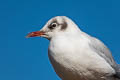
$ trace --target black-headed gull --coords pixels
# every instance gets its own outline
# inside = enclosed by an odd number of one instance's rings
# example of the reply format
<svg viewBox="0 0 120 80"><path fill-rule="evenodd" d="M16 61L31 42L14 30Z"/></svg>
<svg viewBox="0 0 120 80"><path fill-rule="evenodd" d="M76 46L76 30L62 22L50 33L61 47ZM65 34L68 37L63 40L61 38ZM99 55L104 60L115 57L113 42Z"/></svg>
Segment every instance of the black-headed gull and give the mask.
<svg viewBox="0 0 120 80"><path fill-rule="evenodd" d="M109 50L101 41L89 35L84 32L82 32L79 28L72 20L67 17L63 16L58 16L49 20L43 28L39 31L33 32L28 34L27 37L34 37L38 36L47 38L50 42L48 53L49 58L53 66L55 71L59 77L63 80L120 80L120 68L118 64L117 65L113 58L110 51Z"/></svg>

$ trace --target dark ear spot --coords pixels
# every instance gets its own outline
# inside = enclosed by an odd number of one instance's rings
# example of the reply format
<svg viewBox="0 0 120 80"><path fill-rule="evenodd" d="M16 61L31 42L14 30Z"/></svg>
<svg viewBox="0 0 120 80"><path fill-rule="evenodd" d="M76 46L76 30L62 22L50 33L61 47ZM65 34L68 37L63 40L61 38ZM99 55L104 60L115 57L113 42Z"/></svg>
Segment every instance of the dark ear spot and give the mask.
<svg viewBox="0 0 120 80"><path fill-rule="evenodd" d="M64 21L64 22L61 27L61 30L65 30L67 27L67 22Z"/></svg>

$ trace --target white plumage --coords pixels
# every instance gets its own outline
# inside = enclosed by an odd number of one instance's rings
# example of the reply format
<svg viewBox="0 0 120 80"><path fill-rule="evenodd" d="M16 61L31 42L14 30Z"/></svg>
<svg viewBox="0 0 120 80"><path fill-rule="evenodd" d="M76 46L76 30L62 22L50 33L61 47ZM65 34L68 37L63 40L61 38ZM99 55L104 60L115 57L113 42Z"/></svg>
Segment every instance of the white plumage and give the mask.
<svg viewBox="0 0 120 80"><path fill-rule="evenodd" d="M57 16L48 21L46 25L40 30L40 32L44 32L44 35L39 35L46 38L49 40L50 40L50 46L49 44L48 54L51 62L55 70L55 71L62 80L120 80L119 77L120 75L117 74L120 72L116 73L116 70L120 69L117 67L116 67L117 65L113 59L113 58L109 50L108 49L102 42L95 38L90 36L87 34L81 31L75 23L70 19L64 16Z"/></svg>

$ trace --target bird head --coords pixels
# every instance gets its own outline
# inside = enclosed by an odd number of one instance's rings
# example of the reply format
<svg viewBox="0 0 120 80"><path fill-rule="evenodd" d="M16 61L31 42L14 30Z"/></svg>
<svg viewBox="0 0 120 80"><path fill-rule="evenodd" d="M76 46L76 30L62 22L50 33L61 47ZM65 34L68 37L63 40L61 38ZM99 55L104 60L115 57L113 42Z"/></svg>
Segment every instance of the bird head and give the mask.
<svg viewBox="0 0 120 80"><path fill-rule="evenodd" d="M72 33L76 27L74 27L78 25L74 24L74 22L72 20L65 16L58 16L56 17L55 17L49 20L40 31L37 31L29 33L26 37L28 38L29 37L43 37L48 39L49 40L56 35L66 33L70 33L68 32Z"/></svg>

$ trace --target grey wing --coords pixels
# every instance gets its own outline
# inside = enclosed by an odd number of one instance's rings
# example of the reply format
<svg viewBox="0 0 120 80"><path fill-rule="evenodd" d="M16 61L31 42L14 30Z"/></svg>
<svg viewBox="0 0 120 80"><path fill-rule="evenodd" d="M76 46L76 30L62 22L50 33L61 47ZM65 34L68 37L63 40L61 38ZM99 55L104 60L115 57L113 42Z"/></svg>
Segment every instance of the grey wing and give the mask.
<svg viewBox="0 0 120 80"><path fill-rule="evenodd" d="M105 46L103 42L102 42L96 38L89 36L88 36L90 40L90 43L89 44L92 49L102 57L112 66L110 67L113 67L116 72L116 74L114 76L119 80L120 80L120 65L119 64L115 64L117 63L115 62L109 49Z"/></svg>
<svg viewBox="0 0 120 80"><path fill-rule="evenodd" d="M89 44L92 49L102 57L113 67L117 66L116 65L116 64L109 49L103 44L104 43L99 40L93 37L91 37L90 40L91 40Z"/></svg>

